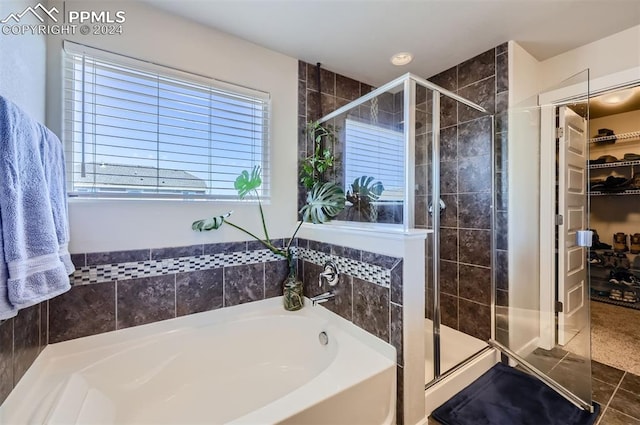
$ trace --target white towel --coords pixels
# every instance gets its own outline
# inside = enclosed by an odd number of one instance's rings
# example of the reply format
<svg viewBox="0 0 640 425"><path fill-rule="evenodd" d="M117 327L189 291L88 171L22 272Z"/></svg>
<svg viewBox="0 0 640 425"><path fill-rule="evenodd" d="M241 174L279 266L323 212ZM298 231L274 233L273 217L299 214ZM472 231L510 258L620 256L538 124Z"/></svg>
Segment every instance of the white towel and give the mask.
<svg viewBox="0 0 640 425"><path fill-rule="evenodd" d="M66 247L68 240L68 225L66 213L66 195L64 191L64 160L59 140L41 125L29 117L15 105L0 96L0 220L2 227L4 263L8 272L6 283L8 290L8 299L14 310L4 312L0 300L0 319L15 315L15 309L21 309L51 298L70 289L68 274L74 271ZM5 281L0 281L1 291Z"/></svg>

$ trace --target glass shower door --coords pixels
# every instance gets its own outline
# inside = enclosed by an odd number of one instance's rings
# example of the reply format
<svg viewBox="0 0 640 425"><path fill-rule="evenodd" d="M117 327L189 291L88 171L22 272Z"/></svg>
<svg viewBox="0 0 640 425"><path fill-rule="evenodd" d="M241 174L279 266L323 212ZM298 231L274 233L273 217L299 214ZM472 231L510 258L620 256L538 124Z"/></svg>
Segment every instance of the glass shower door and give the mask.
<svg viewBox="0 0 640 425"><path fill-rule="evenodd" d="M509 244L509 276L507 288L498 288L509 301L496 304L496 346L524 368L578 406L592 409L589 289L588 234L584 232L589 226L588 171L588 118L589 74L585 71L536 96L510 107L509 124L510 149L509 160L521 165L529 161L530 170L525 166L510 173L510 186L514 189L524 187L539 188L523 194L510 189L509 212L511 230ZM534 157L539 157L538 167L531 164ZM540 223L540 227L530 224L536 221Z"/></svg>

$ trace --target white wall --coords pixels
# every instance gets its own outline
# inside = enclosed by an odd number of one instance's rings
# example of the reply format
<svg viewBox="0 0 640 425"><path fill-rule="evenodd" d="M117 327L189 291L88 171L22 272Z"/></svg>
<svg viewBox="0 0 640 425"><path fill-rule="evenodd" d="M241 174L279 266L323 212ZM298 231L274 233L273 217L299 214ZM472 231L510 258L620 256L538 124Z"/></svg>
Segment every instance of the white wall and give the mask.
<svg viewBox="0 0 640 425"><path fill-rule="evenodd" d="M46 37L42 35L4 35L0 33L0 95L10 100L26 111L30 116L41 123L45 123L45 77L46 55ZM12 13L19 13L29 6L33 6L32 1L26 0L9 1L3 0L0 3L0 20ZM35 24L39 22L35 19L27 16L23 22L29 24Z"/></svg>
<svg viewBox="0 0 640 425"><path fill-rule="evenodd" d="M551 87L570 76L589 68L591 79L611 74L620 71L640 66L640 25L631 28L556 56L541 62L540 73L540 90ZM593 22L588 25L597 25L597 22Z"/></svg>
<svg viewBox="0 0 640 425"><path fill-rule="evenodd" d="M101 36L80 34L64 37L72 41L231 82L271 93L272 101L271 155L272 200L265 208L271 237L286 237L294 230L296 217L297 109L297 60L170 14L143 3L131 2L88 1L66 1L66 10L123 10L126 14L123 35ZM174 246L248 239L229 226L214 232L196 233L190 227L192 221L234 209L234 222L260 232L257 206L237 203L206 202L155 201L70 200L71 239L70 250L74 252L92 252ZM55 36L48 39L47 66L47 125L60 136L62 123L62 95L61 82L62 36ZM50 6L55 5L62 10L62 1L49 1Z"/></svg>
<svg viewBox="0 0 640 425"><path fill-rule="evenodd" d="M509 274L509 347L517 352L539 336L539 255L540 233L539 220L540 186L539 161L540 155L539 132L539 112L537 106L537 90L539 83L538 62L517 43L512 41L509 44L509 111L508 122L509 145L508 150L509 230L508 234Z"/></svg>

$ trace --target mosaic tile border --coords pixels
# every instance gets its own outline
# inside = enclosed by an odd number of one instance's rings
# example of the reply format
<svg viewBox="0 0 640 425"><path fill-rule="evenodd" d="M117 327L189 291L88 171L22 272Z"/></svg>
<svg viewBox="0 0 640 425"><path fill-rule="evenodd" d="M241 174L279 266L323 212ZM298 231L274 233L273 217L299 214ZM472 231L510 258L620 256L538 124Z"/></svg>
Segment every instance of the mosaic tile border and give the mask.
<svg viewBox="0 0 640 425"><path fill-rule="evenodd" d="M156 260L139 261L78 267L70 279L72 285L84 285L174 274L242 265L279 261L283 258L266 249L244 251L207 255L202 255ZM386 288L390 288L391 280L391 269L348 258L330 254L306 248L292 247L295 258L304 260L322 266L329 260L335 261L341 272L347 275L367 281Z"/></svg>
<svg viewBox="0 0 640 425"><path fill-rule="evenodd" d="M367 281L386 288L390 288L391 282L391 270L375 265L352 259L329 254L309 249L297 247L297 258L322 266L328 261L331 260L335 262L340 272L347 275Z"/></svg>
<svg viewBox="0 0 640 425"><path fill-rule="evenodd" d="M182 273L203 270L226 267L259 263L263 263L282 260L283 258L274 254L267 249L257 250L224 254L204 255L156 260L141 261L80 267L70 278L73 285L82 285L116 281L121 281L140 278Z"/></svg>

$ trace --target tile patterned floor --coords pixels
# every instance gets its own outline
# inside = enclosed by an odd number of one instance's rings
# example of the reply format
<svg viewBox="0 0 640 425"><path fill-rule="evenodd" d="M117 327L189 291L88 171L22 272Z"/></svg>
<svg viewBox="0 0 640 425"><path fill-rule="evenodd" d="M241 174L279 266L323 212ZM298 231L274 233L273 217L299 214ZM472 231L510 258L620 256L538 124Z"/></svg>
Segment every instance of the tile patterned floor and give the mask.
<svg viewBox="0 0 640 425"><path fill-rule="evenodd" d="M596 361L592 361L592 377L593 399L602 406L602 410L596 425L640 425L640 376L600 363Z"/></svg>

